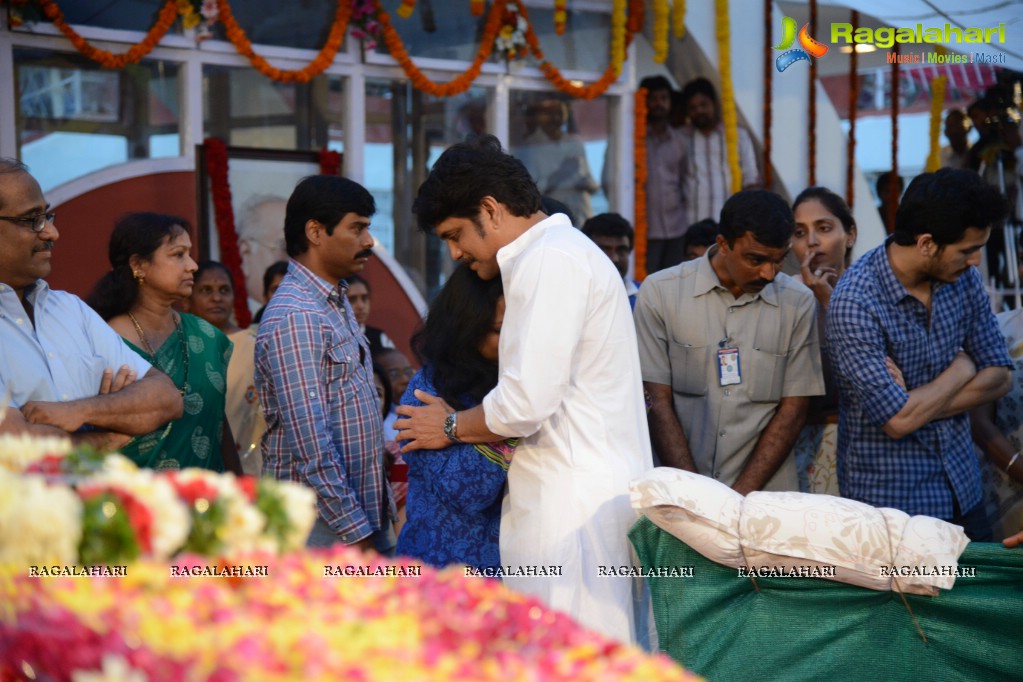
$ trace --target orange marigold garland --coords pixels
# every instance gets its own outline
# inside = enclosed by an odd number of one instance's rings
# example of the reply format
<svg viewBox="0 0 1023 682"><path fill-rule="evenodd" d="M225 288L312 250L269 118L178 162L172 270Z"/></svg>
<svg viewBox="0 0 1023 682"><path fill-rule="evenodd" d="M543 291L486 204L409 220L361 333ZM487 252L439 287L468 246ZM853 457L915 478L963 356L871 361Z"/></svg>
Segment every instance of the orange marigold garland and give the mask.
<svg viewBox="0 0 1023 682"><path fill-rule="evenodd" d="M80 53L108 69L118 69L137 62L150 52L169 30L178 16L178 8L175 0L167 0L161 8L156 23L151 27L142 41L121 54L115 54L93 46L67 23L62 12L54 0L39 0L41 8L46 16L71 42Z"/></svg>
<svg viewBox="0 0 1023 682"><path fill-rule="evenodd" d="M467 91L478 76L484 63L490 56L499 30L502 24L503 12L506 3L502 0L498 0L491 8L489 13L476 57L468 70L450 82L441 84L432 81L413 63L400 37L394 27L387 12L380 7L377 15L384 41L390 52L417 89L437 97L449 97Z"/></svg>
<svg viewBox="0 0 1023 682"><path fill-rule="evenodd" d="M553 18L555 31L556 35L560 36L564 34L566 26L567 16L567 0L555 0L554 5L554 11Z"/></svg>
<svg viewBox="0 0 1023 682"><path fill-rule="evenodd" d="M646 151L646 112L647 88L639 88L634 95L634 203L634 227L635 257L634 272L636 280L642 281L646 275L647 228L646 197L647 168Z"/></svg>
<svg viewBox="0 0 1023 682"><path fill-rule="evenodd" d="M484 0L470 0L470 11L473 16L482 16L484 9Z"/></svg>
<svg viewBox="0 0 1023 682"><path fill-rule="evenodd" d="M227 0L217 0L220 17L224 25L227 38L231 41L239 52L248 58L251 64L263 75L276 81L306 83L329 67L340 48L347 26L350 15L350 0L337 0L337 8L334 21L326 43L314 59L304 68L297 70L288 70L276 68L255 52L243 29L239 25L231 12Z"/></svg>
<svg viewBox="0 0 1023 682"><path fill-rule="evenodd" d="M412 14L415 8L416 0L402 0L401 4L396 11L397 15L402 18L405 19L409 18Z"/></svg>

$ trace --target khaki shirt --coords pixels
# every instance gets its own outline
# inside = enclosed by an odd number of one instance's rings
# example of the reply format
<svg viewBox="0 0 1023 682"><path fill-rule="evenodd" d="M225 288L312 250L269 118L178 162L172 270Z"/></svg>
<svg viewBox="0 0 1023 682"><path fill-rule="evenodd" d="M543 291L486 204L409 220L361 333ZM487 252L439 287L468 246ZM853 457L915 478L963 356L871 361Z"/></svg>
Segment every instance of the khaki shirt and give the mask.
<svg viewBox="0 0 1023 682"><path fill-rule="evenodd" d="M731 486L743 470L761 434L774 415L781 397L824 395L814 295L807 288L783 273L757 294L744 294L737 299L721 284L709 261L718 248L713 245L704 257L654 274L643 281L635 311L643 381L672 386L674 409L686 435L698 472ZM721 347L738 347L741 384L720 386L717 352ZM764 490L798 490L795 462L790 455L773 478L764 486Z"/></svg>

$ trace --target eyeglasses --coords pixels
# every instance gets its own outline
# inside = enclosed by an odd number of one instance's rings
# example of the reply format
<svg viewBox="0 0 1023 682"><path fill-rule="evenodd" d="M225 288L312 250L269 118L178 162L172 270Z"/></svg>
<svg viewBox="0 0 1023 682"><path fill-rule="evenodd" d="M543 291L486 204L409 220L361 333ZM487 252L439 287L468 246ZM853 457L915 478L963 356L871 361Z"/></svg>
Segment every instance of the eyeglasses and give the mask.
<svg viewBox="0 0 1023 682"><path fill-rule="evenodd" d="M4 216L0 216L0 220L5 220L11 222L27 225L34 233L39 233L44 230L48 223L55 223L55 212L51 211L31 216L20 217Z"/></svg>

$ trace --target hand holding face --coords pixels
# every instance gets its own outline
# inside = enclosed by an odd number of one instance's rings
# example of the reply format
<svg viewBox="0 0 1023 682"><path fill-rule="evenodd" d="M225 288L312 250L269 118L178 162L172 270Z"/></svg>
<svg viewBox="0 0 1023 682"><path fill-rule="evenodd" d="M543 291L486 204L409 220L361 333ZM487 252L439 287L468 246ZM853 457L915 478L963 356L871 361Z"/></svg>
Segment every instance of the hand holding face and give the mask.
<svg viewBox="0 0 1023 682"><path fill-rule="evenodd" d="M826 308L829 302L832 291L839 277L837 270L831 266L823 265L819 266L812 271L810 269L810 263L816 254L811 251L806 254L801 263L801 273L803 282L814 294L822 308Z"/></svg>

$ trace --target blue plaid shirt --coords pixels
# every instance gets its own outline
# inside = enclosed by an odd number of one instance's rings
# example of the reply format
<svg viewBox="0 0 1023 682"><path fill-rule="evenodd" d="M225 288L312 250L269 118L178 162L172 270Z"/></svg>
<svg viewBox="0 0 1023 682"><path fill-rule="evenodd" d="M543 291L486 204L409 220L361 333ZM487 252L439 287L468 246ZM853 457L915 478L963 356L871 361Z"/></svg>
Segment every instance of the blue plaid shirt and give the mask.
<svg viewBox="0 0 1023 682"><path fill-rule="evenodd" d="M964 514L981 501L980 475L967 414L932 421L899 441L889 437L881 428L908 402L908 393L894 382L885 366L885 358L890 355L903 374L908 390L932 382L953 360L960 349L969 354L978 369L1012 364L977 269L971 268L955 282L934 284L929 327L927 308L898 281L887 256L888 241L860 258L844 275L833 292L827 314L826 334L840 390L838 454L838 478L841 495L877 506L897 508L908 513L952 519L954 498Z"/></svg>
<svg viewBox="0 0 1023 682"><path fill-rule="evenodd" d="M265 469L277 479L298 481L316 490L318 513L344 543L351 544L384 527L394 509L384 474L382 416L374 382L368 343L360 332L345 293L346 282L334 287L293 259L277 292L266 308L257 336L255 354L255 382L268 426L262 441Z"/></svg>

